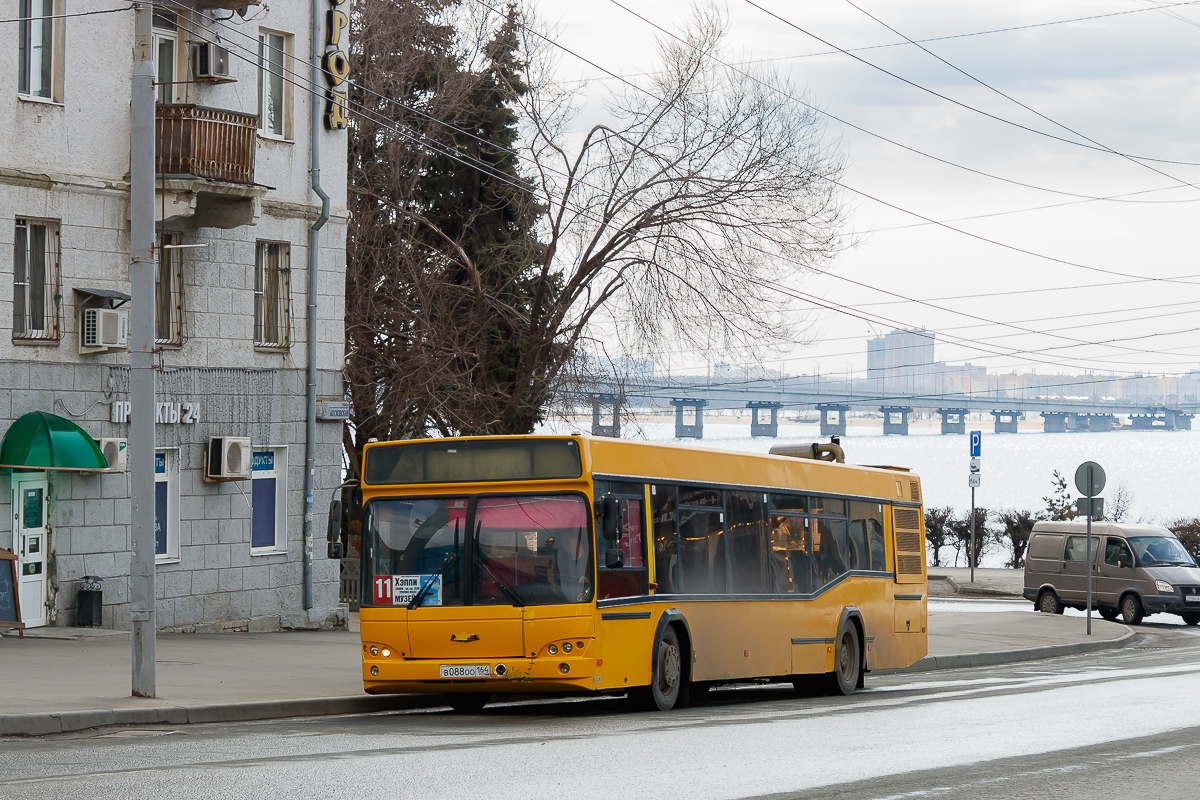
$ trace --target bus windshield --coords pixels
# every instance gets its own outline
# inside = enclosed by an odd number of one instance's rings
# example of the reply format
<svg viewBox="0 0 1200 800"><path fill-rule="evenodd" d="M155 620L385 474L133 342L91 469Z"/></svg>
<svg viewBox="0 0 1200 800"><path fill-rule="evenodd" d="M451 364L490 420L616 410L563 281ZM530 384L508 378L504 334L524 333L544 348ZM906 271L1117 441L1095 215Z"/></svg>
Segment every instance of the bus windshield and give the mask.
<svg viewBox="0 0 1200 800"><path fill-rule="evenodd" d="M368 506L370 545L367 562L374 605L404 605L425 588L419 605L540 605L588 602L592 597L592 552L586 501L579 495L529 495L480 498L472 503L468 497L375 499Z"/></svg>

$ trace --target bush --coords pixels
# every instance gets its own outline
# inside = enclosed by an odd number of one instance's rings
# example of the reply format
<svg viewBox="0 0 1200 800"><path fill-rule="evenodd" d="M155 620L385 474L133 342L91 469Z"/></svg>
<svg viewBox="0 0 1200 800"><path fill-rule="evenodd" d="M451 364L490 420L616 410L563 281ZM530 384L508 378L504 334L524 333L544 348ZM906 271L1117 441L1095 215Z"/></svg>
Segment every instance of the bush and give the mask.
<svg viewBox="0 0 1200 800"><path fill-rule="evenodd" d="M932 566L941 566L940 554L943 547L947 546L949 533L947 525L953 516L953 508L947 506L942 508L926 508L925 513L925 522L926 542L932 561Z"/></svg>
<svg viewBox="0 0 1200 800"><path fill-rule="evenodd" d="M1011 568L1023 568L1025 559L1025 553L1034 524L1044 517L1040 513L1024 510L1010 510L1001 511L996 513L995 517L1002 527L996 534L998 541L1009 548L1010 557L1006 565Z"/></svg>
<svg viewBox="0 0 1200 800"><path fill-rule="evenodd" d="M969 510L964 512L962 517L952 517L947 523L949 543L955 552L955 566L958 566L959 556L970 555L971 525L971 514ZM995 534L988 528L987 523L989 512L984 508L978 506L975 510L975 543L977 550L974 554L974 563L978 566L981 556L988 551L995 540ZM971 566L969 559L967 566Z"/></svg>

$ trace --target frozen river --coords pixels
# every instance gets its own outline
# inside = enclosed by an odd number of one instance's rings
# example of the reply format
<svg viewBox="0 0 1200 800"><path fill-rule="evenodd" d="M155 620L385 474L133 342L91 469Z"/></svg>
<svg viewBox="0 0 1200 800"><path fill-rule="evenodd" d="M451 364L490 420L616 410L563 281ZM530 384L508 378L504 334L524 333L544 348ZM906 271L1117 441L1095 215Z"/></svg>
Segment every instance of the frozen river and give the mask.
<svg viewBox="0 0 1200 800"><path fill-rule="evenodd" d="M1051 492L1052 473L1057 470L1066 475L1073 491L1073 472L1083 461L1094 460L1105 468L1109 482L1104 494L1110 501L1117 486L1123 484L1133 496L1131 518L1161 523L1178 518L1200 516L1200 430L1049 434L1034 432L995 435L986 423L970 423L969 428L984 429L982 457L982 486L977 492L977 504L992 509L1043 509L1043 497ZM922 477L926 507L952 506L960 511L970 506L970 491L967 484L969 461L967 437L959 435L941 435L936 428L914 428L908 436L883 436L878 427L852 428L842 441L849 462L860 464L885 464L909 467ZM626 426L625 437L675 443L685 446L763 452L775 445L821 441L818 423L781 425L779 439L750 439L748 415L735 424L705 419L704 440L675 440L673 423L660 422ZM569 427L555 425L549 428L564 433Z"/></svg>

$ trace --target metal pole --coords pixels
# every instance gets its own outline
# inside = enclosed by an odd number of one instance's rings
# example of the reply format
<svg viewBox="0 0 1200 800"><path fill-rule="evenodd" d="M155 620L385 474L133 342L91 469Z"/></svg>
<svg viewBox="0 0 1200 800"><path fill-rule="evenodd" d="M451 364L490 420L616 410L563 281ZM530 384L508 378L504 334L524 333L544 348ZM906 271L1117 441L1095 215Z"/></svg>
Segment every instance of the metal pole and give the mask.
<svg viewBox="0 0 1200 800"><path fill-rule="evenodd" d="M972 486L971 491L970 533L970 539L968 551L970 570L970 582L974 584L976 538L975 533L975 488Z"/></svg>
<svg viewBox="0 0 1200 800"><path fill-rule="evenodd" d="M131 88L130 176L131 263L131 409L129 458L130 462L132 550L130 578L132 666L132 695L143 697L156 697L155 528L154 462L155 458L155 377L153 367L155 292L154 211L155 189L155 91L154 87L151 4L135 4L135 34Z"/></svg>
<svg viewBox="0 0 1200 800"><path fill-rule="evenodd" d="M1093 477L1093 468L1089 466L1087 470L1089 491L1086 528L1087 550L1087 591L1086 614L1086 634L1091 636L1092 600L1092 589L1094 565L1093 565L1091 524L1092 518L1092 488L1095 484Z"/></svg>
<svg viewBox="0 0 1200 800"><path fill-rule="evenodd" d="M303 536L303 609L308 610L313 607L313 511L315 484L316 451L317 311L320 230L329 218L330 200L320 185L320 147L322 104L317 94L311 94L310 99L310 180L312 190L322 201L321 213L311 226L309 235L307 305L306 423ZM311 81L314 86L320 85L323 38L321 34L322 7L321 0L313 0L311 12Z"/></svg>

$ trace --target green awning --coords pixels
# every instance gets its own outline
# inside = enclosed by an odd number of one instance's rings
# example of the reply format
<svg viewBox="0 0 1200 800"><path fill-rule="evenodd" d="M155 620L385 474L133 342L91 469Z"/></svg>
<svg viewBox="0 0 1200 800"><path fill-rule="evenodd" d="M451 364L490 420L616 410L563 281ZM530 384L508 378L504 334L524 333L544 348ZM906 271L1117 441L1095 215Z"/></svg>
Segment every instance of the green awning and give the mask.
<svg viewBox="0 0 1200 800"><path fill-rule="evenodd" d="M12 423L0 444L0 468L45 469L83 471L106 469L108 464L101 451L88 433L71 421L53 414L37 411L24 415Z"/></svg>

